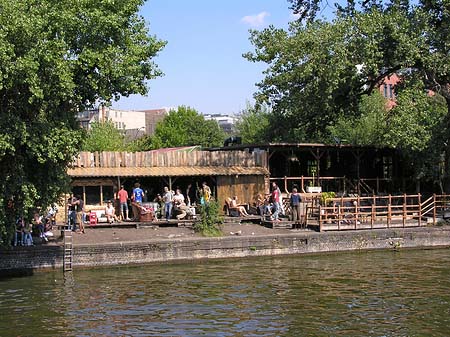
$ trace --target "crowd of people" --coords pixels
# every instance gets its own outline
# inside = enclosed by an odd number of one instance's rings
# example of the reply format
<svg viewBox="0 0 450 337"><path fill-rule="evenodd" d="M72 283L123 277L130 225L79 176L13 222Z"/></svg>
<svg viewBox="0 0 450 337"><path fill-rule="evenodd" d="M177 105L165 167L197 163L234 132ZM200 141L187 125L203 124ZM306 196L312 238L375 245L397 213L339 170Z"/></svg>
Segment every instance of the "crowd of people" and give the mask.
<svg viewBox="0 0 450 337"><path fill-rule="evenodd" d="M169 220L175 216L179 221L189 215L195 214L194 207L198 201L201 204L208 203L211 197L211 190L207 183L203 182L201 188L194 189L192 183L186 187L185 194L183 194L181 188L177 187L174 192L166 185L161 193L157 193L153 201L153 205L157 205L156 209L151 209L154 213L154 220L161 219ZM143 206L145 197L148 201L145 191L141 187L139 183L135 183L134 187L130 195L122 184L115 196L119 206L119 211L117 216L115 212L113 212L114 208L109 201L105 210L105 214L108 218L108 222L117 221L139 221L142 215L147 213L148 209ZM131 207L131 215L129 211L129 203Z"/></svg>
<svg viewBox="0 0 450 337"><path fill-rule="evenodd" d="M27 220L25 217L19 217L16 222L15 227L14 239L13 246L33 246L35 243L35 239L32 237L38 237L41 242L48 242L49 238L53 236L52 229L56 222L55 218L58 211L58 208L56 204L49 206L45 213L45 215L41 215L39 210L36 210L32 218Z"/></svg>
<svg viewBox="0 0 450 337"><path fill-rule="evenodd" d="M256 198L255 204L258 214L272 221L279 222L281 216L285 216L285 210L283 206L281 191L276 182L273 182L271 187L271 192L263 196L262 194L258 194ZM304 223L305 219L304 211L301 206L303 201L301 195L295 185L288 197L289 198L290 214L290 220L296 223Z"/></svg>

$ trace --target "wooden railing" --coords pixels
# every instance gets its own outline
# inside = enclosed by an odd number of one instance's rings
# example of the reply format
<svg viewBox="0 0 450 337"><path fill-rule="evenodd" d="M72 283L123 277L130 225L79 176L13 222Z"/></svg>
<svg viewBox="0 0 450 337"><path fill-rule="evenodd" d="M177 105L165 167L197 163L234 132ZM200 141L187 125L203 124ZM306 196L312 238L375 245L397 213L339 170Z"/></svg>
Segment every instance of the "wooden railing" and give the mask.
<svg viewBox="0 0 450 337"><path fill-rule="evenodd" d="M335 190L345 193L352 191L359 194L365 193L366 194L377 194L380 190L380 185L391 182L391 179L385 178L369 178L351 179L345 176L322 176L318 177L310 176L305 176L289 177L285 176L283 177L271 177L270 180L278 182L280 188L284 188L284 193L289 193L289 185L295 184L299 187L300 191L306 191L306 186L312 185L315 186L327 186L331 184L335 186Z"/></svg>
<svg viewBox="0 0 450 337"><path fill-rule="evenodd" d="M200 166L221 166L230 167L234 166L249 167L267 167L267 156L266 152L256 152L250 153L242 151L217 151L213 152L207 151L194 151L170 150L164 151L156 150L158 151L136 152L82 152L75 158L71 164L72 167L177 167Z"/></svg>
<svg viewBox="0 0 450 337"><path fill-rule="evenodd" d="M309 207L308 212L308 219L317 219L317 221L320 231L329 230L366 229L400 227L406 227L423 226L429 224L436 224L438 220L450 218L450 195L433 195L423 201L421 194L413 195L404 195L397 195L362 197L358 196L354 197L328 198L326 202L326 206L318 204Z"/></svg>

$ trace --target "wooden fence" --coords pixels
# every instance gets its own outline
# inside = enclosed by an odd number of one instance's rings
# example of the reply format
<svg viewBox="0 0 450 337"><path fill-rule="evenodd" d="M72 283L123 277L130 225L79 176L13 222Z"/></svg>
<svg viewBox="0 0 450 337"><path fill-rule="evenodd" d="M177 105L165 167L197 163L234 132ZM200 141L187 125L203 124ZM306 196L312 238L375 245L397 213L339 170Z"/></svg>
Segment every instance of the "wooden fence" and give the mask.
<svg viewBox="0 0 450 337"><path fill-rule="evenodd" d="M267 167L267 153L262 151L250 153L242 151L218 151L214 152L204 151L149 151L145 152L135 152L131 153L127 152L81 152L73 161L71 167L171 167L208 166L221 166L230 167L234 166L249 167Z"/></svg>
<svg viewBox="0 0 450 337"><path fill-rule="evenodd" d="M440 220L450 219L450 195L434 195L424 200L421 194L413 195L396 195L364 197L357 196L353 197L330 198L326 200L326 205L321 205L317 199L310 203L307 212L308 224L319 226L320 231L339 230L348 230L405 227L414 227L425 226L431 224L435 224Z"/></svg>

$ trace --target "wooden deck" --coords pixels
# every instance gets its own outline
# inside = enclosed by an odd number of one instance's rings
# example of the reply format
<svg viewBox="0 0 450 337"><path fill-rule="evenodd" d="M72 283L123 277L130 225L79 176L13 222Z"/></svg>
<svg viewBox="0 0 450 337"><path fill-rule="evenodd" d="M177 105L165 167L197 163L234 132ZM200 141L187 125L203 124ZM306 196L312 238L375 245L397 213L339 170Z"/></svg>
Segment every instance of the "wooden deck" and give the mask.
<svg viewBox="0 0 450 337"><path fill-rule="evenodd" d="M306 224L301 226L285 218L280 218L280 221L273 221L254 215L243 217L236 217L224 216L224 223L235 224L253 223L275 229L283 229L306 228L321 231L362 230L416 227L434 225L441 221L450 221L450 195L433 195L425 200L419 195L380 196L364 197L356 196L327 199L327 206L323 206L316 201L308 203L305 209ZM113 224L103 223L94 225L84 224L88 228L123 227L137 228L158 226L163 227L167 226L192 228L199 219L198 215L195 219L172 219L168 221L163 220L143 222L135 222L127 221Z"/></svg>

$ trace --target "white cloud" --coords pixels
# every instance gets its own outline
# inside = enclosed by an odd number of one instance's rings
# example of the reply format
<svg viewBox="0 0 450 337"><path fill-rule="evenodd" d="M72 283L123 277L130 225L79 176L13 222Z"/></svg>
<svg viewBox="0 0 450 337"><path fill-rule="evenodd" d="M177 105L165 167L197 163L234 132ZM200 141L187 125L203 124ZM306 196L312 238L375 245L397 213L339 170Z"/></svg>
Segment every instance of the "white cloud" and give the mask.
<svg viewBox="0 0 450 337"><path fill-rule="evenodd" d="M253 28L255 28L263 26L265 23L265 18L269 16L270 15L268 12L264 11L260 13L255 15L244 16L241 20L241 22L242 22L249 25Z"/></svg>

